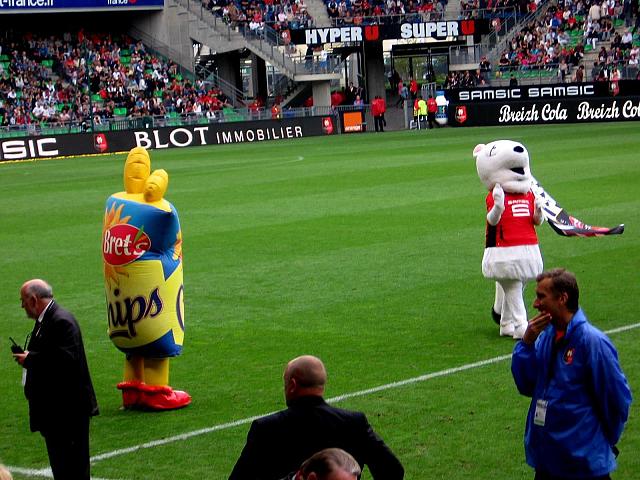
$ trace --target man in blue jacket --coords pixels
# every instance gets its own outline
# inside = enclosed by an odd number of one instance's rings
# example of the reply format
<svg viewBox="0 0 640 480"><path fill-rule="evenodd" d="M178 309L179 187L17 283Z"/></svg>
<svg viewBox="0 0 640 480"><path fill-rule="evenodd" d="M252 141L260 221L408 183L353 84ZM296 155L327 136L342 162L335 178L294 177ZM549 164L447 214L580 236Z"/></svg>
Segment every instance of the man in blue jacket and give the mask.
<svg viewBox="0 0 640 480"><path fill-rule="evenodd" d="M527 463L536 470L535 480L605 480L616 467L617 444L627 419L631 400L631 391L619 364L616 349L605 335L590 324L578 304L579 291L575 275L563 269L553 269L537 276L536 298L533 305L540 313L530 320L525 334L515 347L512 358L512 373L519 392L532 398L527 418L524 443Z"/></svg>

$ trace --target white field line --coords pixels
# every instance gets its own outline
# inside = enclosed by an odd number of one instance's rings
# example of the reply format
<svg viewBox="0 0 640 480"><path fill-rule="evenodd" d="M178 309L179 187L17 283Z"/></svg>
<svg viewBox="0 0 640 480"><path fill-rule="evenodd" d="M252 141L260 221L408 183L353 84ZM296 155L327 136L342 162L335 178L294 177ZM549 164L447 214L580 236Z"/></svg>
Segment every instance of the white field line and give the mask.
<svg viewBox="0 0 640 480"><path fill-rule="evenodd" d="M366 395L413 384L444 376L448 376L456 373L497 363L511 358L511 354L506 354L488 359L411 378L341 395L327 399L327 403L338 403L347 399ZM111 451L91 457L91 463L95 463L115 457L145 449L185 440L190 438L250 423L255 420L275 412L271 412L226 423L200 429L173 436L136 445L126 448ZM39 470L14 467L8 467L10 471L30 476L53 477L49 468ZM640 327L640 323L620 327L606 331L607 335L628 331ZM92 480L107 480L94 478Z"/></svg>
<svg viewBox="0 0 640 480"><path fill-rule="evenodd" d="M36 469L31 469L18 467L8 466L9 472L15 473L31 477L36 477L53 478L51 468ZM110 480L106 479L97 477L91 477L91 480Z"/></svg>

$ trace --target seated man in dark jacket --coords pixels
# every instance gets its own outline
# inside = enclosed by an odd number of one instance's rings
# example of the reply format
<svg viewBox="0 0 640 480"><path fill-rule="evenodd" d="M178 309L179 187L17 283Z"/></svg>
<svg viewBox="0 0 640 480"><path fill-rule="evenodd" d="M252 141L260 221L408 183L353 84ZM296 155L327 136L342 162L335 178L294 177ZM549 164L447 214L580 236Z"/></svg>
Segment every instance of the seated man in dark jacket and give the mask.
<svg viewBox="0 0 640 480"><path fill-rule="evenodd" d="M301 356L289 362L284 373L284 387L287 409L256 420L251 425L245 446L230 476L230 480L278 480L296 470L302 462L315 453L326 448L340 448L351 454L361 466L367 465L374 479L393 480L404 478L404 470L402 465L385 443L373 430L363 413L338 409L327 404L323 398L327 375L322 360L312 356Z"/></svg>

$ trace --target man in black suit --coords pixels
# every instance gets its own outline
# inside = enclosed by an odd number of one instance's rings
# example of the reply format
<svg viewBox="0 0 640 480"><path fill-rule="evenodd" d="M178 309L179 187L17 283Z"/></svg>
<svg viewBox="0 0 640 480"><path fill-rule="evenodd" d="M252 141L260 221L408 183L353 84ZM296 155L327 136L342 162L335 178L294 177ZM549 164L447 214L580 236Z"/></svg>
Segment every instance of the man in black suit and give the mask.
<svg viewBox="0 0 640 480"><path fill-rule="evenodd" d="M98 414L98 408L88 368L80 329L73 315L59 306L54 300L51 286L41 279L26 281L20 291L22 306L28 317L36 320L26 352L13 354L16 360L24 369L24 390L29 404L30 426L32 432L40 431L45 440L54 479L71 480L88 480L90 476L89 453L89 427L90 417Z"/></svg>
<svg viewBox="0 0 640 480"><path fill-rule="evenodd" d="M390 480L403 479L404 470L400 462L377 434L373 430L364 414L335 408L327 404L323 398L327 375L321 359L306 355L297 358L289 362L284 373L284 392L288 408L268 416L255 420L250 427L246 444L230 476L229 480L273 480L280 479L297 470L301 463L315 453L326 448L340 448L351 454L361 466L367 465L374 479Z"/></svg>

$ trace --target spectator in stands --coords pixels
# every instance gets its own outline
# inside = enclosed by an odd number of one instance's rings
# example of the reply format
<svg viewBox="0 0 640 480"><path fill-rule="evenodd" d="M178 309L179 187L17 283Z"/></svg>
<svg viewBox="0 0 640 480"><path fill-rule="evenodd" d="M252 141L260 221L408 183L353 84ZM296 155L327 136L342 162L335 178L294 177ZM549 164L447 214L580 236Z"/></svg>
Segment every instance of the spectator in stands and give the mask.
<svg viewBox="0 0 640 480"><path fill-rule="evenodd" d="M490 62L485 55L481 59L479 66L480 66L480 71L483 72L489 72L493 69Z"/></svg>
<svg viewBox="0 0 640 480"><path fill-rule="evenodd" d="M621 39L621 45L620 45L622 49L630 49L632 45L633 40L633 36L629 29L627 27L624 32Z"/></svg>
<svg viewBox="0 0 640 480"><path fill-rule="evenodd" d="M601 16L601 8L597 1L594 1L591 5L588 12L589 19L593 22L597 22L600 20Z"/></svg>
<svg viewBox="0 0 640 480"><path fill-rule="evenodd" d="M314 453L326 448L341 448L353 455L360 466L367 465L374 479L394 480L403 478L404 470L400 462L377 434L373 430L364 414L340 409L328 405L323 398L327 375L322 361L316 357L305 355L294 359L288 363L283 376L287 409L253 421L248 433L247 442L230 476L230 480L243 480L255 478L270 479L280 479L298 468L303 461Z"/></svg>
<svg viewBox="0 0 640 480"><path fill-rule="evenodd" d="M565 82L568 77L569 72L569 68L564 58L561 58L561 59L558 66L558 79L561 83L565 83Z"/></svg>

